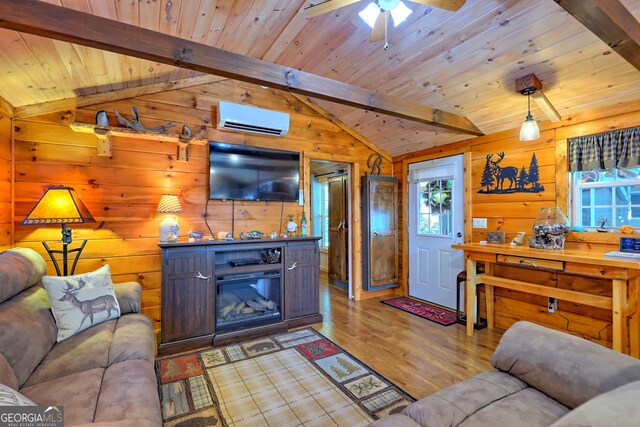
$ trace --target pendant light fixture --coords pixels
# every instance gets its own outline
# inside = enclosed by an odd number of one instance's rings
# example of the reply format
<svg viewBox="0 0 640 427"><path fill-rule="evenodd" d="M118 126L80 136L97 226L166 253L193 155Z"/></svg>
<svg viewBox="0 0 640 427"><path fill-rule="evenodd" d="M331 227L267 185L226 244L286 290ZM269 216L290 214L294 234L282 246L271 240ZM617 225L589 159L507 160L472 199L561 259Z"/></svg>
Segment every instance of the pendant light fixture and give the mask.
<svg viewBox="0 0 640 427"><path fill-rule="evenodd" d="M524 122L521 127L519 137L520 141L530 141L539 139L540 135L539 129L537 123L533 118L531 114L530 107L530 99L532 94L536 91L536 87L528 87L524 89L519 93L527 95L528 105L528 113Z"/></svg>

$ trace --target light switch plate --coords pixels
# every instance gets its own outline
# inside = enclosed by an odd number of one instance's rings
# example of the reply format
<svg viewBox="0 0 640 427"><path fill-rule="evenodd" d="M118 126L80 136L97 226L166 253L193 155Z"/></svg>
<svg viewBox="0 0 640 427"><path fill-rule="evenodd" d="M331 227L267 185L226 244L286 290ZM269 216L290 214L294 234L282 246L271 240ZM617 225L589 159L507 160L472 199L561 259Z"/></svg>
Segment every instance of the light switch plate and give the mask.
<svg viewBox="0 0 640 427"><path fill-rule="evenodd" d="M304 206L304 190L300 189L299 192L299 196L298 203L300 206Z"/></svg>
<svg viewBox="0 0 640 427"><path fill-rule="evenodd" d="M473 228L487 229L487 218L473 218Z"/></svg>

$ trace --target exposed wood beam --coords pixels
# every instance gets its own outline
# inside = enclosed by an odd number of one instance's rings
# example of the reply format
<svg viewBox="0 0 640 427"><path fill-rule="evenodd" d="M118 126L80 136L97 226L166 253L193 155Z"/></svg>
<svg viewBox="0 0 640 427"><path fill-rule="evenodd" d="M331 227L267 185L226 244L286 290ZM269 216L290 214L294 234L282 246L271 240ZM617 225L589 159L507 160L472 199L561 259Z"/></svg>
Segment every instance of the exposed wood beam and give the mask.
<svg viewBox="0 0 640 427"><path fill-rule="evenodd" d="M534 73L532 73L515 80L515 91L522 94L526 94L535 88L535 91L531 92L531 95L534 100L543 111L548 120L552 122L557 122L561 121L561 116L543 92L543 86L541 82Z"/></svg>
<svg viewBox="0 0 640 427"><path fill-rule="evenodd" d="M390 162L392 161L392 156L384 150L343 122L338 118L326 110L322 107L305 96L292 93L292 95L308 106L322 116L330 121L350 135L371 149L379 153L382 157Z"/></svg>
<svg viewBox="0 0 640 427"><path fill-rule="evenodd" d="M448 129L454 131L474 135L483 135L481 131L465 117L418 104L412 104L400 99L381 94L334 80L249 57L127 24L35 0L0 0L0 27L100 49L256 84L268 86L300 94Z"/></svg>
<svg viewBox="0 0 640 427"><path fill-rule="evenodd" d="M623 4L620 0L554 0L563 8L637 69L640 70L640 23Z"/></svg>
<svg viewBox="0 0 640 427"><path fill-rule="evenodd" d="M5 116L9 118L14 118L15 114L15 109L13 105L5 99L2 97L0 97L0 114Z"/></svg>
<svg viewBox="0 0 640 427"><path fill-rule="evenodd" d="M542 90L538 90L531 96L537 104L543 111L548 120L552 122L560 122L562 118L559 113L552 104L546 96Z"/></svg>
<svg viewBox="0 0 640 427"><path fill-rule="evenodd" d="M15 108L15 118L23 118L60 111L69 110L82 107L146 95L177 89L185 88L203 84L212 83L217 81L226 80L226 78L210 75L202 75L178 80L158 83L131 88L127 88L108 92L70 98L19 107Z"/></svg>

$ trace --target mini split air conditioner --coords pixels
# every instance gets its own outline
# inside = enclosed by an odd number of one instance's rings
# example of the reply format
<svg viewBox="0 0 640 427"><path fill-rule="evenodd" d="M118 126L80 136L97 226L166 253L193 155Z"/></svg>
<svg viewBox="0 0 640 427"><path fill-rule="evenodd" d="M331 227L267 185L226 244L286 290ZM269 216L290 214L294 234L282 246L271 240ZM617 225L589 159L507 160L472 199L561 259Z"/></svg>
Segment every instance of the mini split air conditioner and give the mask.
<svg viewBox="0 0 640 427"><path fill-rule="evenodd" d="M236 104L220 100L217 113L218 119L217 129L226 130L247 132L265 135L280 136L284 136L288 133L290 118L289 114L240 104Z"/></svg>

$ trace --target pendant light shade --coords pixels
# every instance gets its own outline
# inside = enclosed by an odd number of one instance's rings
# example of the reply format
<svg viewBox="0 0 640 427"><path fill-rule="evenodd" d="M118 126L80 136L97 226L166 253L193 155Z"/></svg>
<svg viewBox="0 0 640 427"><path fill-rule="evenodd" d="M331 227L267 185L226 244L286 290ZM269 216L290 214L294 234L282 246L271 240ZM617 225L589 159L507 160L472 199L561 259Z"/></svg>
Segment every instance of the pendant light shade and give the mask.
<svg viewBox="0 0 640 427"><path fill-rule="evenodd" d="M524 122L521 127L520 131L519 140L522 141L530 141L539 139L540 135L539 129L537 123L533 118L531 114L530 107L530 98L531 94L535 92L536 88L526 88L522 93L527 95L528 103L528 113Z"/></svg>

